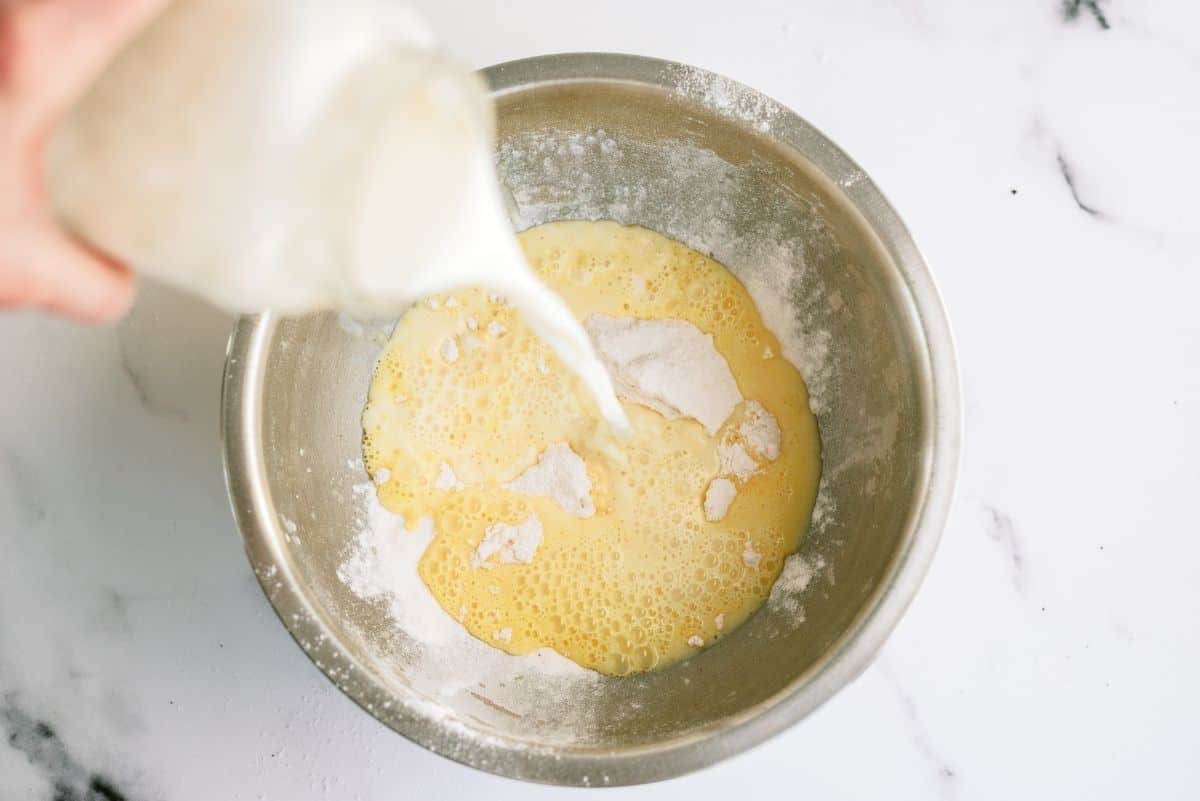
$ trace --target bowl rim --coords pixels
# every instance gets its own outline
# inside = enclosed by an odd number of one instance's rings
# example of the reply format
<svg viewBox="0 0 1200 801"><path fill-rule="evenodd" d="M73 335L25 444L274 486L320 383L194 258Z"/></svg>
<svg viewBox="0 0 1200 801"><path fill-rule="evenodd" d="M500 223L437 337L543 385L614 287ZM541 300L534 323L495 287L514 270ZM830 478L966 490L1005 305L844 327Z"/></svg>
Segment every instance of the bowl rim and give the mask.
<svg viewBox="0 0 1200 801"><path fill-rule="evenodd" d="M743 85L710 72L673 61L619 53L559 53L506 62L480 70L495 96L544 84L576 82L631 83L678 91L677 76L720 81L758 100L776 104L768 135L779 144L792 149L839 187L868 224L899 271L911 301L911 311L924 338L926 474L921 500L910 516L902 547L856 619L823 656L773 697L715 725L656 743L613 750L535 746L517 739L459 729L449 733L446 721L417 703L386 703L393 695L336 640L322 613L307 600L281 546L282 531L264 478L260 428L265 354L278 318L270 312L240 318L230 337L222 386L221 415L225 475L232 508L249 559L265 595L290 634L323 673L364 710L411 741L457 762L508 777L558 785L629 785L670 778L701 769L753 747L805 717L864 672L911 603L931 563L949 512L957 478L962 429L959 376L951 329L939 291L921 253L899 215L865 172L828 138L790 109Z"/></svg>

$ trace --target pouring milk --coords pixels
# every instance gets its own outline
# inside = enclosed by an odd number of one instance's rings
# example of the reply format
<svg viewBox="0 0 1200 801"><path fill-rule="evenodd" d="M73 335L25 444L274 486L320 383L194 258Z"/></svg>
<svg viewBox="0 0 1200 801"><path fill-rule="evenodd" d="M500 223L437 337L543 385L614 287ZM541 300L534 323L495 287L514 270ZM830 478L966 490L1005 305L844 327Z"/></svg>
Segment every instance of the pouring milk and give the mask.
<svg viewBox="0 0 1200 801"><path fill-rule="evenodd" d="M48 174L54 206L66 226L144 273L193 292L230 311L296 313L331 308L362 316L395 315L421 296L477 285L504 295L589 388L606 420L620 431L629 424L586 334L559 297L543 286L530 270L510 228L492 165L494 119L482 81L440 53L431 32L410 8L383 0L182 0L173 4L113 64L61 124L49 149Z"/></svg>

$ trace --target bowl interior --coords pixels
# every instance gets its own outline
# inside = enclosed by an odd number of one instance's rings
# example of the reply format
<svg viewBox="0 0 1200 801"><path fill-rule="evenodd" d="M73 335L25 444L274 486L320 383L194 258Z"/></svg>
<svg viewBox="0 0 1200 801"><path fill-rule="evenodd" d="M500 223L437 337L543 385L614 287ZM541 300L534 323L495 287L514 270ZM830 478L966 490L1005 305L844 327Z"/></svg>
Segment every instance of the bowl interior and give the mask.
<svg viewBox="0 0 1200 801"><path fill-rule="evenodd" d="M647 226L717 258L745 283L808 381L823 438L824 473L814 524L768 603L745 625L697 657L656 673L620 679L547 674L480 644L475 651L443 651L396 630L385 601L359 599L338 576L361 521L360 413L387 322L357 324L333 315L247 321L238 335L248 341L247 387L261 492L236 511L259 527L248 547L264 584L288 626L323 669L385 723L444 754L509 775L560 782L637 781L677 773L750 743L672 765L652 757L698 745L769 715L819 680L832 655L871 616L911 543L929 480L933 437L930 362L922 323L893 242L868 224L860 191L870 183L819 135L765 98L707 73L647 60L626 68L622 77L582 77L579 63L559 75L519 62L490 71L499 109L498 167L518 229L557 219L608 219ZM475 666L456 684L448 680L465 660ZM587 777L589 758L615 769ZM813 694L798 717L837 688ZM646 758L616 766L624 754Z"/></svg>

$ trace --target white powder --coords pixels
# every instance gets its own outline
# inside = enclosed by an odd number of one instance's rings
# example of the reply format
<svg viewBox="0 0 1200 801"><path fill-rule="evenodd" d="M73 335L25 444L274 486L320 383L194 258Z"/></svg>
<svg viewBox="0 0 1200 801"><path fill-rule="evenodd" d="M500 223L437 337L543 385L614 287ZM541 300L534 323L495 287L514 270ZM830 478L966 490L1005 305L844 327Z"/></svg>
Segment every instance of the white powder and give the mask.
<svg viewBox="0 0 1200 801"><path fill-rule="evenodd" d="M735 485L727 479L718 477L709 484L704 499L704 510L706 519L711 522L715 522L724 518L737 492Z"/></svg>
<svg viewBox="0 0 1200 801"><path fill-rule="evenodd" d="M511 642L512 638L512 631L511 627L506 627L499 630L493 634L493 638L499 641L507 643Z"/></svg>
<svg viewBox="0 0 1200 801"><path fill-rule="evenodd" d="M700 647L704 645L704 641L699 635L693 635L688 638L687 643L689 646L696 647Z"/></svg>
<svg viewBox="0 0 1200 801"><path fill-rule="evenodd" d="M435 480L434 485L435 489L445 491L455 491L463 489L465 485L458 478L451 466L447 462L441 463L438 475Z"/></svg>
<svg viewBox="0 0 1200 801"><path fill-rule="evenodd" d="M584 461L571 448L567 443L557 443L545 449L536 464L528 468L515 479L503 486L507 489L529 496L548 497L566 513L581 518L591 518L595 513L594 504L590 496L591 484Z"/></svg>
<svg viewBox="0 0 1200 801"><path fill-rule="evenodd" d="M824 559L817 556L812 564L799 554L792 554L785 562L782 572L774 585L768 598L768 605L781 611L786 615L793 616L802 615L801 595L808 587L818 571L826 565Z"/></svg>
<svg viewBox="0 0 1200 801"><path fill-rule="evenodd" d="M496 320L493 320L488 323L487 329L487 333L492 336L498 338L502 336L507 332L507 328L503 324Z"/></svg>
<svg viewBox="0 0 1200 801"><path fill-rule="evenodd" d="M667 77L675 84L674 93L699 101L708 108L724 117L750 124L758 132L768 132L775 120L784 111L779 104L728 78L686 65L671 65L667 70Z"/></svg>
<svg viewBox="0 0 1200 801"><path fill-rule="evenodd" d="M385 468L379 468L373 477L374 482L378 485L383 485L389 481L391 474L389 469Z"/></svg>
<svg viewBox="0 0 1200 801"><path fill-rule="evenodd" d="M682 320L641 320L630 317L617 318L593 313L584 324L601 359L611 375L619 397L644 405L659 412L669 419L685 417L697 420L713 435L743 399L725 359L716 349L711 336L690 323Z"/></svg>
<svg viewBox="0 0 1200 801"><path fill-rule="evenodd" d="M449 296L446 300L444 305L446 309L450 309L458 307L460 304L459 300L453 296Z"/></svg>
<svg viewBox="0 0 1200 801"><path fill-rule="evenodd" d="M714 622L715 626L718 631L722 630L724 625L724 614L720 613L714 618Z"/></svg>
<svg viewBox="0 0 1200 801"><path fill-rule="evenodd" d="M759 470L758 463L752 458L744 445L740 442L728 443L723 442L718 447L718 454L720 463L719 470L721 475L736 477L742 483Z"/></svg>
<svg viewBox="0 0 1200 801"><path fill-rule="evenodd" d="M444 361L448 363L453 363L459 358L459 350L455 337L448 337L442 344L439 350L441 356Z"/></svg>
<svg viewBox="0 0 1200 801"><path fill-rule="evenodd" d="M473 331L477 330L478 326L478 321L472 316L470 316L465 319L465 324L468 330Z"/></svg>
<svg viewBox="0 0 1200 801"><path fill-rule="evenodd" d="M758 401L750 400L746 402L744 419L739 427L739 431L751 453L758 457L773 461L778 458L781 444L781 432L777 421Z"/></svg>
<svg viewBox="0 0 1200 801"><path fill-rule="evenodd" d="M501 564L528 564L533 560L535 553L543 538L543 530L541 522L536 514L531 514L528 518L515 526L504 523L499 523L488 526L483 539L470 557L472 567L492 567L493 563L489 561L492 556L497 556L495 562Z"/></svg>
<svg viewBox="0 0 1200 801"><path fill-rule="evenodd" d="M463 631L460 624L444 611L424 584L417 571L418 562L434 535L432 518L422 517L412 532L406 529L403 517L388 512L376 499L374 485L362 484L354 488L355 495L368 498L365 525L356 537L350 556L338 569L338 576L358 596L365 599L382 598L387 601L389 613L397 625L413 637L428 643L447 643Z"/></svg>

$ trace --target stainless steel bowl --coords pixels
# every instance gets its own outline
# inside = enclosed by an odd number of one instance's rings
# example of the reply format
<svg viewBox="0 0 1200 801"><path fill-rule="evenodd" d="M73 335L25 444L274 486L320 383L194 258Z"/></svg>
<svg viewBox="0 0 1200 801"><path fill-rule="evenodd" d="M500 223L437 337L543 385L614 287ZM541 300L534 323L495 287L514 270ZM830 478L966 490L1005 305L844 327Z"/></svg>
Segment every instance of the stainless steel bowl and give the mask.
<svg viewBox="0 0 1200 801"><path fill-rule="evenodd" d="M282 320L270 314L242 320L232 336L224 383L223 418L229 491L250 560L280 618L320 669L369 713L415 742L462 763L511 777L560 784L631 784L677 776L745 750L806 716L864 670L913 597L933 555L951 501L960 435L959 393L950 331L934 283L905 226L869 178L833 144L792 112L744 86L684 65L626 55L568 54L517 61L487 69L499 116L498 165L518 227L555 219L605 218L648 226L716 257L739 276L796 340L823 434L824 468L817 518L797 558L814 571L811 582L793 581L742 627L699 656L659 672L621 679L596 679L583 690L537 672L497 675L450 694L429 691L439 654L395 629L385 604L358 599L337 576L359 523L351 487L361 481L359 418L380 340L329 314Z"/></svg>

